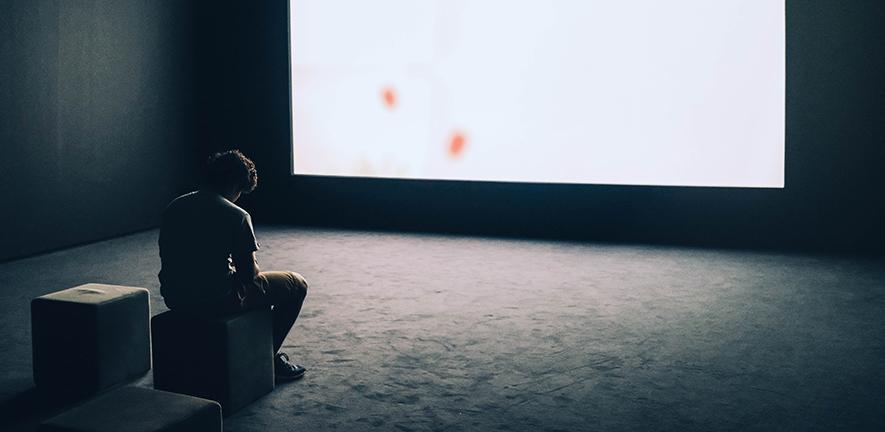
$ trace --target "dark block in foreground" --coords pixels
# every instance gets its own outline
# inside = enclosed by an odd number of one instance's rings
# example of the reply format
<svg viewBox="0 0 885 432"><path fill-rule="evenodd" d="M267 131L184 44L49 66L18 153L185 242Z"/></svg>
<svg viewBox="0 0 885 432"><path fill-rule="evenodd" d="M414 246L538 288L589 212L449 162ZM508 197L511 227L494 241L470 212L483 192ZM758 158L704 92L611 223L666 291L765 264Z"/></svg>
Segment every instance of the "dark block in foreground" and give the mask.
<svg viewBox="0 0 885 432"><path fill-rule="evenodd" d="M222 430L221 407L213 401L140 387L124 387L108 393L48 420L42 423L38 429L39 432L153 432L157 431L178 432L218 432Z"/></svg>
<svg viewBox="0 0 885 432"><path fill-rule="evenodd" d="M143 374L150 369L149 291L141 288L99 284L87 284L34 298L31 303L33 366L34 380L39 390L70 395L84 395L93 394Z"/></svg>
<svg viewBox="0 0 885 432"><path fill-rule="evenodd" d="M151 320L153 340L154 388L210 399L220 403L226 416L274 389L272 330L271 310L255 310L220 318L204 319L187 316L171 311L157 315Z"/></svg>

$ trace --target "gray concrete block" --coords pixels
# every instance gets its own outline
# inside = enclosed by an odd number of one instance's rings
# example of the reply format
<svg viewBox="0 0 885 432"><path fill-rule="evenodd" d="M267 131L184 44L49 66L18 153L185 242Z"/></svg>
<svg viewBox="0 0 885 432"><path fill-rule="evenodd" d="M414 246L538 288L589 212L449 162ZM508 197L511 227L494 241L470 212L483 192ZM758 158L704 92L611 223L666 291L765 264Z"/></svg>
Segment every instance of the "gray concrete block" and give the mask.
<svg viewBox="0 0 885 432"><path fill-rule="evenodd" d="M151 321L153 340L154 388L211 399L220 403L226 416L274 389L272 330L272 317L269 309L252 311L211 319L196 318L171 311L156 315Z"/></svg>
<svg viewBox="0 0 885 432"><path fill-rule="evenodd" d="M222 428L221 408L219 404L213 401L146 388L134 387L124 387L107 393L46 421L39 426L38 432L170 432L220 432Z"/></svg>
<svg viewBox="0 0 885 432"><path fill-rule="evenodd" d="M35 298L31 303L33 370L34 380L39 390L76 395L93 394L143 374L150 369L149 292L142 288L100 284L87 284Z"/></svg>

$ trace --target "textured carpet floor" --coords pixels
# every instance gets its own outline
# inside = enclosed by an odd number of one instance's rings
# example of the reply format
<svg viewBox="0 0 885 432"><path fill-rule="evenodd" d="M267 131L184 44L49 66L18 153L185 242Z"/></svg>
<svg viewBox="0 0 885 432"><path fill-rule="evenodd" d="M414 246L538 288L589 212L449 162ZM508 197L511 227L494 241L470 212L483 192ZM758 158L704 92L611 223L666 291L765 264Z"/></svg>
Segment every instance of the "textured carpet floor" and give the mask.
<svg viewBox="0 0 885 432"><path fill-rule="evenodd" d="M263 270L299 270L312 285L301 317L284 348L310 369L304 380L285 385L224 421L226 431L492 430L513 431L603 430L885 430L885 266L878 260L656 247L578 244L418 235L403 235L261 227L258 232L262 248L258 257ZM32 297L87 282L145 286L152 291L152 314L165 310L158 291L156 232L149 232L0 265L0 403L6 428L26 430L49 413L27 397L31 382L29 301ZM150 386L150 373L137 384Z"/></svg>

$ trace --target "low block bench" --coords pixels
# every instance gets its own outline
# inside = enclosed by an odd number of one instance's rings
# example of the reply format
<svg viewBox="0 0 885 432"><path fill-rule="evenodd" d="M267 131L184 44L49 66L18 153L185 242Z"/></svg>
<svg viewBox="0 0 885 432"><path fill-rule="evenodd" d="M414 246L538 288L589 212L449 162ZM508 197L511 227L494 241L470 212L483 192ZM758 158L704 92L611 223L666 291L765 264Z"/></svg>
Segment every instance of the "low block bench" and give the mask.
<svg viewBox="0 0 885 432"><path fill-rule="evenodd" d="M33 376L38 390L77 396L94 394L120 383L142 375L150 369L149 292L142 288L100 284L86 284L32 299L31 306L32 342L33 354Z"/></svg>
<svg viewBox="0 0 885 432"><path fill-rule="evenodd" d="M151 321L153 341L154 388L214 400L221 404L224 415L228 415L274 389L272 322L270 309L250 311L211 319L197 318L170 311L155 316Z"/></svg>
<svg viewBox="0 0 885 432"><path fill-rule="evenodd" d="M124 387L109 392L80 406L63 413L42 423L37 430L41 432L179 432L220 432L222 428L221 408L216 402L184 395L137 387Z"/></svg>

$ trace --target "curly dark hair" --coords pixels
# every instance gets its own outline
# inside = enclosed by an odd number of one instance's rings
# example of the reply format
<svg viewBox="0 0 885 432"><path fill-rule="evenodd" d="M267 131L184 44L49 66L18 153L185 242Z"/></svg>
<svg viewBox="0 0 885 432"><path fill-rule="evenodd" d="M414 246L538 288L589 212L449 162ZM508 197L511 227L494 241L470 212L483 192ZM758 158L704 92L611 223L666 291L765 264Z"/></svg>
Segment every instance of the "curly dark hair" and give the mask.
<svg viewBox="0 0 885 432"><path fill-rule="evenodd" d="M239 189L242 193L247 194L251 192L256 188L258 177L254 162L248 158L238 150L235 149L219 153L216 153L208 158L206 166L205 180L208 185L218 190L225 190L233 188Z"/></svg>

